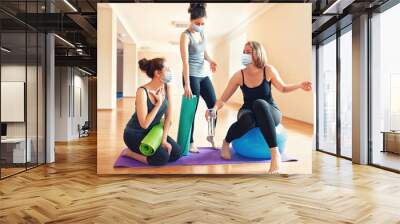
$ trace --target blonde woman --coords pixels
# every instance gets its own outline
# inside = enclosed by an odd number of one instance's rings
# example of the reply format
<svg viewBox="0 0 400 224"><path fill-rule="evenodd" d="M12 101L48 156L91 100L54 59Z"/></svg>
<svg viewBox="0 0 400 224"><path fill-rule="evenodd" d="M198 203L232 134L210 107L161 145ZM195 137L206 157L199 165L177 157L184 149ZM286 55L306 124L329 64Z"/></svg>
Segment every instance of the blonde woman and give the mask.
<svg viewBox="0 0 400 224"><path fill-rule="evenodd" d="M264 49L261 44L255 41L250 41L245 44L242 56L242 64L247 67L237 72L236 72L230 80L220 99L216 103L214 110L219 111L239 87L240 87L243 93L244 103L238 113L238 120L231 125L223 142L221 152L221 156L225 159L231 159L229 144L235 139L239 138L251 129L255 127L259 127L266 141L270 147L271 155L271 164L268 173L270 174L279 173L281 166L281 157L277 147L276 134L276 126L281 122L282 114L277 105L273 99L271 89L271 83L279 92L286 93L299 89L307 91L311 91L311 82L306 81L298 84L286 85L281 78L277 70L271 65L267 63L267 57ZM206 111L206 118L208 116Z"/></svg>

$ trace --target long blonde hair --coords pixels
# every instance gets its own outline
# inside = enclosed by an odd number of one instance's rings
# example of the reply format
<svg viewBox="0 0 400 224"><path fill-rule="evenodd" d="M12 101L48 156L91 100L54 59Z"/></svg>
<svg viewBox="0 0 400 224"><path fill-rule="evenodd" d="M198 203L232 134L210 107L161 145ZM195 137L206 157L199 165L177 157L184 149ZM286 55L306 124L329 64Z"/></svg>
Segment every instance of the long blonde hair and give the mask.
<svg viewBox="0 0 400 224"><path fill-rule="evenodd" d="M267 56L266 52L264 48L259 42L255 41L249 41L245 44L248 45L252 48L255 58L254 65L259 68L264 68L267 62Z"/></svg>

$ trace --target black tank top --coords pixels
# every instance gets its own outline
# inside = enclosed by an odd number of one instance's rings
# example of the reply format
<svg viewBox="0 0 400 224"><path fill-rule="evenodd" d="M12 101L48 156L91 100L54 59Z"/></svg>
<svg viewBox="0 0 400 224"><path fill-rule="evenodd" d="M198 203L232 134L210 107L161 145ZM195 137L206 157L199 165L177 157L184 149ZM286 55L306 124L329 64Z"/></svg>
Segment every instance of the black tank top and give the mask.
<svg viewBox="0 0 400 224"><path fill-rule="evenodd" d="M137 113L135 112L127 123L126 128L131 128L135 129L139 131L146 131L151 129L155 124L159 123L162 117L165 113L167 109L168 105L168 100L166 96L155 117L147 129L142 128L138 120ZM148 90L144 87L140 87L138 88L142 88L145 90L147 97L147 108L148 113L152 111L152 109L156 106L150 101ZM167 87L166 84L164 89L166 90Z"/></svg>
<svg viewBox="0 0 400 224"><path fill-rule="evenodd" d="M264 79L260 85L253 88L251 88L247 87L245 83L243 70L241 70L243 82L243 85L241 86L240 87L242 91L244 100L244 105L243 103L242 109L251 109L254 101L258 99L264 99L274 107L279 110L278 106L276 104L273 99L271 91L271 82L266 80L266 77L265 66L263 70L264 75Z"/></svg>

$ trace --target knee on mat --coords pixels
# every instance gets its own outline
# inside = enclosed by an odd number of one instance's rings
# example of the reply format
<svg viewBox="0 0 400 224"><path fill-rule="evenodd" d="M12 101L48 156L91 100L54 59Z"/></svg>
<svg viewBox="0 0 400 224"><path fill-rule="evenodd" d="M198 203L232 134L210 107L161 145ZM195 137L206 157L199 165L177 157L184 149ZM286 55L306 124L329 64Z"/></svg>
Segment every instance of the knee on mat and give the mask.
<svg viewBox="0 0 400 224"><path fill-rule="evenodd" d="M173 162L179 159L182 155L182 150L180 146L179 147L178 149L173 149L171 152L169 160L171 162Z"/></svg>
<svg viewBox="0 0 400 224"><path fill-rule="evenodd" d="M167 164L169 160L169 156L165 149L160 148L160 149L157 150L163 150L166 152L164 153L158 153L157 156L149 157L148 160L149 165L156 166L162 166Z"/></svg>

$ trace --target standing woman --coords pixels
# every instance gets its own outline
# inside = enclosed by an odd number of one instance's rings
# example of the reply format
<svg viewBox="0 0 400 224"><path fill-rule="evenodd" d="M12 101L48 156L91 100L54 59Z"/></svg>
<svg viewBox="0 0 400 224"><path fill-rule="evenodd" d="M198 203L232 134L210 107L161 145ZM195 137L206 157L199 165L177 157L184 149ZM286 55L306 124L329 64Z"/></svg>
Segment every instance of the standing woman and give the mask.
<svg viewBox="0 0 400 224"><path fill-rule="evenodd" d="M181 147L170 137L168 135L172 115L171 88L168 83L172 80L172 75L171 71L163 58L156 58L148 60L144 58L138 62L140 68L151 80L151 81L137 89L135 102L136 110L127 124L124 131L124 142L128 148L123 153L124 156L132 158L148 165L159 166L175 161L181 157ZM156 150L154 154L146 157L140 152L139 147L142 140L151 129L153 127L161 121L162 117L164 117L164 126L162 140L160 147Z"/></svg>
<svg viewBox="0 0 400 224"><path fill-rule="evenodd" d="M184 97L191 98L194 94L198 97L201 96L209 109L214 107L216 100L215 92L211 81L209 75L204 66L206 60L209 62L212 72L215 72L217 65L209 56L206 49L207 39L204 33L203 29L206 17L206 3L191 3L188 11L190 15L190 26L181 34L180 41L180 45L181 57L183 65L183 75ZM190 152L198 152L198 148L194 144L193 136L194 130L194 121L193 121L190 139ZM207 139L215 149L214 140L210 135ZM196 112L197 110L197 104L196 106Z"/></svg>

